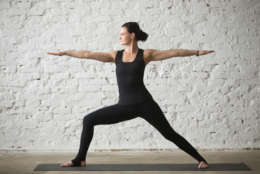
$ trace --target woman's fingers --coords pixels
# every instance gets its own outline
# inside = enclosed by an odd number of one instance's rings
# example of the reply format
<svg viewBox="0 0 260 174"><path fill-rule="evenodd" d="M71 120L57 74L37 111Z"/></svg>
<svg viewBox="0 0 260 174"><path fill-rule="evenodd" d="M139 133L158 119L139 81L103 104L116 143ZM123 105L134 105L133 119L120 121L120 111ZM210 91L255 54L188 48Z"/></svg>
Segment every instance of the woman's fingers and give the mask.
<svg viewBox="0 0 260 174"><path fill-rule="evenodd" d="M208 54L216 51L213 50L201 50L200 49L199 54L202 55Z"/></svg>
<svg viewBox="0 0 260 174"><path fill-rule="evenodd" d="M48 54L61 56L64 55L64 52L47 52Z"/></svg>
<svg viewBox="0 0 260 174"><path fill-rule="evenodd" d="M214 50L209 50L208 53L216 52Z"/></svg>
<svg viewBox="0 0 260 174"><path fill-rule="evenodd" d="M48 52L48 54L55 55L60 55L60 52Z"/></svg>

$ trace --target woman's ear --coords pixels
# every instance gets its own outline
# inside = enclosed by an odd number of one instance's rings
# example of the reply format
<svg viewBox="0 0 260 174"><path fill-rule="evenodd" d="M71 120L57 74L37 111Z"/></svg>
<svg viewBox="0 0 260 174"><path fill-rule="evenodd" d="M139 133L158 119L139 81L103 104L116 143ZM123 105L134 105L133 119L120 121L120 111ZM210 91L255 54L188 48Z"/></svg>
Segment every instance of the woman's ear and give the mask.
<svg viewBox="0 0 260 174"><path fill-rule="evenodd" d="M135 33L133 31L131 34L131 38L133 41L135 37Z"/></svg>

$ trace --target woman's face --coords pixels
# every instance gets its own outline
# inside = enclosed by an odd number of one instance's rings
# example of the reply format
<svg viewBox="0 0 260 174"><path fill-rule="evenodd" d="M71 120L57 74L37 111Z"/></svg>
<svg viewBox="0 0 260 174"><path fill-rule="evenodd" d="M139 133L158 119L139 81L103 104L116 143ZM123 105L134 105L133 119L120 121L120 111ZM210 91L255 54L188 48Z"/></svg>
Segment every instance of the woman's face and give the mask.
<svg viewBox="0 0 260 174"><path fill-rule="evenodd" d="M129 44L133 41L134 37L134 33L130 33L128 32L126 27L121 27L120 32L120 44L124 45L128 45Z"/></svg>

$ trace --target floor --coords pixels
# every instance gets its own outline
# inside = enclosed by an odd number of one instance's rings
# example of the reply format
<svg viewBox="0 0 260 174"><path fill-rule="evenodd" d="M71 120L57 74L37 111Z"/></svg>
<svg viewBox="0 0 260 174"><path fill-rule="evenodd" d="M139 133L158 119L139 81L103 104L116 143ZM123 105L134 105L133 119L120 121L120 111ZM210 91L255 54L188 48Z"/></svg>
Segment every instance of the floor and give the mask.
<svg viewBox="0 0 260 174"><path fill-rule="evenodd" d="M74 157L75 153L47 152L49 153L23 152L0 152L0 174L53 174L68 173L72 174L83 173L96 174L105 173L103 174L130 173L151 173L155 174L162 173L166 174L173 173L180 173L185 174L202 173L198 171L130 171L33 171L37 164L44 163L59 163L67 161ZM135 163L139 161L141 163L156 163L157 161L160 163L196 163L198 162L182 151L178 150L173 151L161 151L157 152L153 151L149 152L148 151L140 152L135 151L113 152L88 152L86 163ZM214 174L215 173L219 174L228 173L244 174L248 173L253 174L260 174L260 150L244 150L242 151L199 151L204 158L208 161L209 165L212 163L226 162L229 163L238 163L243 162L253 170L249 171L203 171L204 174L210 173Z"/></svg>

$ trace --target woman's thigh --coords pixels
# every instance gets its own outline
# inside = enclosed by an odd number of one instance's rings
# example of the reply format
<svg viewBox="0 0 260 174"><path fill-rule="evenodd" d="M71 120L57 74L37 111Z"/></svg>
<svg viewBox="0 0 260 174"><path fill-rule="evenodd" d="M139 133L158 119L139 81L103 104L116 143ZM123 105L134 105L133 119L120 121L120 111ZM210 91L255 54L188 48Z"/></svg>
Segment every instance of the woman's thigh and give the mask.
<svg viewBox="0 0 260 174"><path fill-rule="evenodd" d="M115 104L113 105L107 106L96 110L91 112L84 117L84 122L90 123L94 125L114 124L117 123L128 120L136 118L138 113L135 108L137 107L134 105L126 105L128 106Z"/></svg>

